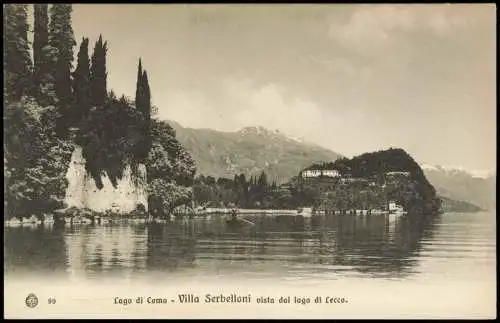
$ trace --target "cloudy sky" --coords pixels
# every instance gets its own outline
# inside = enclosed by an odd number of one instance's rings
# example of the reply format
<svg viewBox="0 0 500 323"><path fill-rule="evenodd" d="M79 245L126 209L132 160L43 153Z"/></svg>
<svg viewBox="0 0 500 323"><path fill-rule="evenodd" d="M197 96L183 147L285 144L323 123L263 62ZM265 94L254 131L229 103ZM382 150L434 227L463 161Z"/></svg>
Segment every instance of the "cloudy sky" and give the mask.
<svg viewBox="0 0 500 323"><path fill-rule="evenodd" d="M496 14L494 4L470 5L200 5L80 5L73 5L73 25L78 44L84 35L94 42L101 32L108 44L108 85L116 91L134 97L137 62L140 56L148 73L154 104L159 107L159 118L174 120L187 127L234 131L246 126L260 125L311 141L348 156L393 146L405 148L418 162L445 165L459 165L471 170L495 168L496 162L496 52L495 48Z"/></svg>

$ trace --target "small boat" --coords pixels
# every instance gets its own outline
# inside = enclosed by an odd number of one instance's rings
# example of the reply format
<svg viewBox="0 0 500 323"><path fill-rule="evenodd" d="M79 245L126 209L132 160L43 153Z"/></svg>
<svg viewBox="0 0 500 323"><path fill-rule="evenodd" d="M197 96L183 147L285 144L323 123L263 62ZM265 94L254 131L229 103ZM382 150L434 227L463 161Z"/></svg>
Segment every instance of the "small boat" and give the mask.
<svg viewBox="0 0 500 323"><path fill-rule="evenodd" d="M227 219L226 222L228 225L237 225L248 224L252 226L253 226L256 224L246 219L237 218L238 212L238 210L234 209L231 212L231 217L228 221Z"/></svg>
<svg viewBox="0 0 500 323"><path fill-rule="evenodd" d="M226 220L226 223L233 223L239 220L237 218L238 211L236 209L232 209L231 212L231 218L228 220Z"/></svg>

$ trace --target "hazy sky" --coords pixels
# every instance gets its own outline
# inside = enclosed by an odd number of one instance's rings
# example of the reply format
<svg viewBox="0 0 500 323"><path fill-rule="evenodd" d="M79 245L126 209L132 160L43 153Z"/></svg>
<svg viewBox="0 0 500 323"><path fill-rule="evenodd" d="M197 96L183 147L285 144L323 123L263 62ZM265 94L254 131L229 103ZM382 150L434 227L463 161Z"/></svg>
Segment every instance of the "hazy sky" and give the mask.
<svg viewBox="0 0 500 323"><path fill-rule="evenodd" d="M153 102L159 109L159 118L174 120L187 127L234 131L246 126L260 125L311 141L348 156L393 146L405 149L419 162L446 165L460 165L472 170L496 167L496 52L495 48L496 16L494 4L470 5L303 5L84 5L73 5L73 25L78 45L83 35L89 37L92 45L101 32L108 44L108 85L119 94L134 96L138 58L142 56L144 67L148 70Z"/></svg>

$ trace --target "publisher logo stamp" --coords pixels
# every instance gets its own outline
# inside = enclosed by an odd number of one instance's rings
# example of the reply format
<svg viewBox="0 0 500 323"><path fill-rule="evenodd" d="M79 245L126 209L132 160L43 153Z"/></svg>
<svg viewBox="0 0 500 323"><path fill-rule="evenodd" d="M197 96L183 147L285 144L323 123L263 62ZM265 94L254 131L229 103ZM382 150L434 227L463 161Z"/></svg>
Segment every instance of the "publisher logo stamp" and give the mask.
<svg viewBox="0 0 500 323"><path fill-rule="evenodd" d="M27 307L32 308L36 307L38 304L38 297L33 293L31 293L26 297L25 302L25 303Z"/></svg>

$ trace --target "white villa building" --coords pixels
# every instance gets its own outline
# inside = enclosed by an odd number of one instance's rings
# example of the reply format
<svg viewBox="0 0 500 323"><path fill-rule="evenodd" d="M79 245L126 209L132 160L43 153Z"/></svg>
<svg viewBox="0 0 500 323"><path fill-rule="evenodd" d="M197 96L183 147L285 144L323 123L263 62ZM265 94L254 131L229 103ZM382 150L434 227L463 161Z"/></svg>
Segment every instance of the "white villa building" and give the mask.
<svg viewBox="0 0 500 323"><path fill-rule="evenodd" d="M340 175L340 173L336 170L306 170L302 172L302 177L305 178L311 178L323 176L326 177L339 177Z"/></svg>

